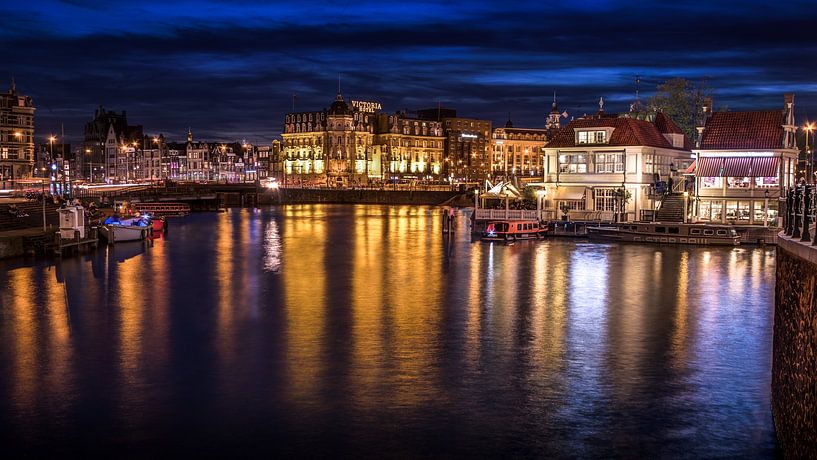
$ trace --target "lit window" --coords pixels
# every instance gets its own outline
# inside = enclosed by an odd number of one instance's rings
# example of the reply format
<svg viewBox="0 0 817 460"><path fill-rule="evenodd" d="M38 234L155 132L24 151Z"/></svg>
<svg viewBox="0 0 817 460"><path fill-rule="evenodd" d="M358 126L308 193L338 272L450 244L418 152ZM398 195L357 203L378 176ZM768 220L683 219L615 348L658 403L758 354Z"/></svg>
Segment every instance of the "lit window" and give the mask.
<svg viewBox="0 0 817 460"><path fill-rule="evenodd" d="M606 143L606 131L577 131L577 144L597 144Z"/></svg>

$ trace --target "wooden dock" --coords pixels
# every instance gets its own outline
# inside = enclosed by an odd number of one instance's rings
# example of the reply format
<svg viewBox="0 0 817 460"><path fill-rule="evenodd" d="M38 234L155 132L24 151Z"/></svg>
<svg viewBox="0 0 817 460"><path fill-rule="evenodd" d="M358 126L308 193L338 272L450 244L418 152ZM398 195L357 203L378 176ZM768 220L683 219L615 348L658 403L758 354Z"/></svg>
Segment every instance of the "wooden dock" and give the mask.
<svg viewBox="0 0 817 460"><path fill-rule="evenodd" d="M87 247L95 248L98 246L99 236L98 227L89 227L85 236L85 238L80 238L79 231L74 231L74 238L63 238L59 231L55 232L53 248L55 255L61 257L66 254L74 251L78 252Z"/></svg>

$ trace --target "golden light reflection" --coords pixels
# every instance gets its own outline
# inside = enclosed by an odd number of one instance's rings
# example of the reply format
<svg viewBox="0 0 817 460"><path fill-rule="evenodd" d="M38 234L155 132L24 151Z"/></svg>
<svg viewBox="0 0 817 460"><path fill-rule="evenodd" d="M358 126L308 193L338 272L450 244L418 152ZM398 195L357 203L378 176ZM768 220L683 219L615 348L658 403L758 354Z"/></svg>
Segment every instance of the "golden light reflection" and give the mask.
<svg viewBox="0 0 817 460"><path fill-rule="evenodd" d="M420 405L439 397L439 386L436 381L438 374L435 369L439 365L434 358L439 357L437 340L441 315L440 289L442 276L441 244L441 222L424 208L416 207L398 207L397 215L391 218L388 236L389 242L386 255L389 266L389 276L386 288L386 305L390 306L393 355L391 366L397 370L397 390L393 395L394 403L401 406L411 406ZM405 288L411 283L411 295L406 295ZM411 391L399 391L399 388L411 386ZM393 241L401 241L399 245Z"/></svg>
<svg viewBox="0 0 817 460"><path fill-rule="evenodd" d="M678 276L673 337L672 340L672 355L675 362L675 366L679 368L683 367L687 361L688 350L687 323L688 309L689 273L689 252L685 251L681 253L677 268Z"/></svg>
<svg viewBox="0 0 817 460"><path fill-rule="evenodd" d="M356 207L354 212L355 220L360 226L354 234L354 245L352 251L352 352L355 368L352 373L353 379L349 388L354 392L351 396L360 407L373 408L378 402L377 394L374 390L384 379L387 372L383 360L379 357L388 355L388 349L384 307L384 285L388 282L386 272L387 264L385 246L389 240L382 238L386 229L383 216L370 216L366 207Z"/></svg>
<svg viewBox="0 0 817 460"><path fill-rule="evenodd" d="M304 403L320 404L316 394L319 389L324 354L323 339L325 332L325 310L324 299L332 295L326 291L325 249L328 230L325 216L320 215L317 205L292 205L281 208L284 216L283 235L285 242L282 253L282 271L287 327L286 363L288 380L287 393L291 399Z"/></svg>

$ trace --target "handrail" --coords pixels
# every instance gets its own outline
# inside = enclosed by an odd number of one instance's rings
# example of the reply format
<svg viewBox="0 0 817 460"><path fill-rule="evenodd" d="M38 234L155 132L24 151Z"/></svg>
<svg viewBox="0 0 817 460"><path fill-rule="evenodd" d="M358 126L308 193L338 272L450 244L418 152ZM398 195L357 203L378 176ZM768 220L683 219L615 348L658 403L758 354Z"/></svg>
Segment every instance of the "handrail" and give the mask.
<svg viewBox="0 0 817 460"><path fill-rule="evenodd" d="M784 227L785 231L785 235L790 236L794 239L799 238L800 242L807 243L811 242L811 246L817 246L817 237L813 237L811 227L817 219L817 187L810 184L804 184L789 189L786 195L785 203L786 207Z"/></svg>

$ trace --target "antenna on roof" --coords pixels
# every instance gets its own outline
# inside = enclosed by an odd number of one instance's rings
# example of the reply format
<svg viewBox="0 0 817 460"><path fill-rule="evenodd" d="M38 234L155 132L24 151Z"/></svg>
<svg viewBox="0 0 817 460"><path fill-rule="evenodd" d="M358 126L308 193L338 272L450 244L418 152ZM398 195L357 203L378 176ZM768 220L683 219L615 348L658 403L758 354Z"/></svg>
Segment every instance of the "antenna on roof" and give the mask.
<svg viewBox="0 0 817 460"><path fill-rule="evenodd" d="M342 74L338 73L338 94L341 94L341 75Z"/></svg>
<svg viewBox="0 0 817 460"><path fill-rule="evenodd" d="M642 106L640 102L640 75L636 75L635 82L635 98L634 102L630 106L630 112L631 114L635 112L637 117L637 113L642 111Z"/></svg>
<svg viewBox="0 0 817 460"><path fill-rule="evenodd" d="M292 98L292 112L295 112L296 106L296 104L297 94L293 93Z"/></svg>

